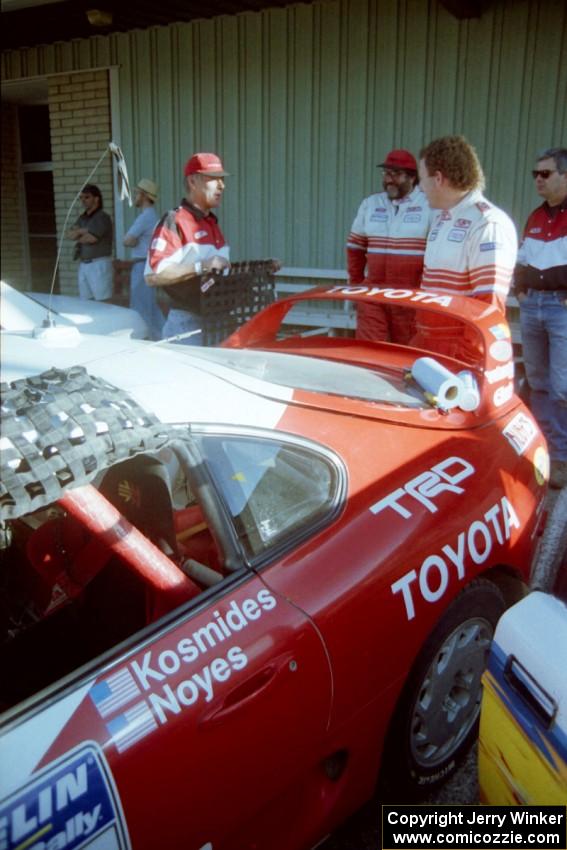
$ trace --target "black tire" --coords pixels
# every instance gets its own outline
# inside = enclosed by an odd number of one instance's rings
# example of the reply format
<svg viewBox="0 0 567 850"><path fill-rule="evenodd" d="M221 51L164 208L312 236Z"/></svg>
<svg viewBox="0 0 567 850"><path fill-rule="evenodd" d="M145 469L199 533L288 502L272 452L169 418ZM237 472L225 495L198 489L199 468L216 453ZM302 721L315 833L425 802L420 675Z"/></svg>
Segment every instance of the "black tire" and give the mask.
<svg viewBox="0 0 567 850"><path fill-rule="evenodd" d="M561 562L558 567L557 576L554 585L554 594L558 596L561 600L567 604L567 543L565 547Z"/></svg>
<svg viewBox="0 0 567 850"><path fill-rule="evenodd" d="M547 504L553 506L547 520L545 531L538 547L537 556L532 575L530 585L532 590L540 590L547 593L553 593L567 602L567 487L556 494L548 494Z"/></svg>
<svg viewBox="0 0 567 850"><path fill-rule="evenodd" d="M388 735L381 769L380 794L383 798L400 800L417 799L451 776L477 736L481 694L481 677L485 667L496 624L506 607L504 597L496 585L485 579L477 579L470 583L451 604L428 638L415 662L402 693Z"/></svg>

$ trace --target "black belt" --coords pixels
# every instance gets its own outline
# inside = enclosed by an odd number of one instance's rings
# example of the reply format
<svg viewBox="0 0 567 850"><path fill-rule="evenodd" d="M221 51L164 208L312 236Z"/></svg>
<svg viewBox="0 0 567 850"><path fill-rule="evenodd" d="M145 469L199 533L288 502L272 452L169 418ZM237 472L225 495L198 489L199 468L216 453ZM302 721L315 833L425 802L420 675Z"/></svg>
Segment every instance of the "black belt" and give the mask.
<svg viewBox="0 0 567 850"><path fill-rule="evenodd" d="M553 295L561 295L567 298L567 289L563 289L553 290L542 287L543 288L533 287L527 287L525 291L527 292L531 291L538 292L542 292Z"/></svg>

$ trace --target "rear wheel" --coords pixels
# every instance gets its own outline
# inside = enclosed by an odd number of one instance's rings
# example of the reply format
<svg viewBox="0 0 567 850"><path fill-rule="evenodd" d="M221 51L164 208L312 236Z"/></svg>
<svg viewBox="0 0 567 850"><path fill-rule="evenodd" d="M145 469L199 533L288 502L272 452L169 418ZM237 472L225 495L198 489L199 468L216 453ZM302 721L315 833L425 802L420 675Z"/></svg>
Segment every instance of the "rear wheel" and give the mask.
<svg viewBox="0 0 567 850"><path fill-rule="evenodd" d="M410 674L394 717L386 746L382 770L382 785L385 793L402 791L417 796L443 781L451 775L477 734L481 694L481 681L496 624L505 607L504 599L498 588L487 579L477 579L464 589L450 606L427 640Z"/></svg>

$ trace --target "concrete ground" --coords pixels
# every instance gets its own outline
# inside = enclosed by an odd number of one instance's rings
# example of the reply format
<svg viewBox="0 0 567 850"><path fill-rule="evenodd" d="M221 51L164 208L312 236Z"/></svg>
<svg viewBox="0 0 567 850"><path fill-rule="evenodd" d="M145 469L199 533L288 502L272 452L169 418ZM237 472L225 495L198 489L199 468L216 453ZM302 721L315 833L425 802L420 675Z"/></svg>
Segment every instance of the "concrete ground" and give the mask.
<svg viewBox="0 0 567 850"><path fill-rule="evenodd" d="M567 548L567 487L560 490L549 490L547 500L548 519L545 532L538 553L531 583L533 588L550 591L555 580L556 573ZM380 850L379 831L380 806L378 801L371 801L362 808L332 836L319 846L319 850ZM478 804L479 798L477 767L477 747L476 743L459 769L451 779L422 802L429 804L456 805Z"/></svg>

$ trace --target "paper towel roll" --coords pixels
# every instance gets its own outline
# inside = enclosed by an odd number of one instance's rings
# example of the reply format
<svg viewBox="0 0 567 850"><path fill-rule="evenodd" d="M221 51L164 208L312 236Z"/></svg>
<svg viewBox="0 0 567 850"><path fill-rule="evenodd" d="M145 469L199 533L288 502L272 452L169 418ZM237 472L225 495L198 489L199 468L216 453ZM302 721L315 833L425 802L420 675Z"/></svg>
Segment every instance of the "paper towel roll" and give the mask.
<svg viewBox="0 0 567 850"><path fill-rule="evenodd" d="M461 383L461 388L459 402L459 407L465 411L471 411L476 409L480 403L480 394L477 382L473 374L469 371L460 371L457 376Z"/></svg>
<svg viewBox="0 0 567 850"><path fill-rule="evenodd" d="M438 406L444 409L450 409L459 405L461 386L461 380L441 364L432 358L428 357L417 358L412 367L411 372L414 379L423 389L434 397Z"/></svg>

